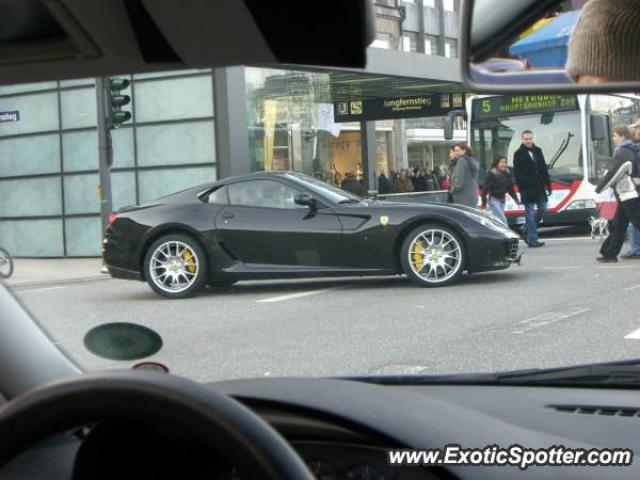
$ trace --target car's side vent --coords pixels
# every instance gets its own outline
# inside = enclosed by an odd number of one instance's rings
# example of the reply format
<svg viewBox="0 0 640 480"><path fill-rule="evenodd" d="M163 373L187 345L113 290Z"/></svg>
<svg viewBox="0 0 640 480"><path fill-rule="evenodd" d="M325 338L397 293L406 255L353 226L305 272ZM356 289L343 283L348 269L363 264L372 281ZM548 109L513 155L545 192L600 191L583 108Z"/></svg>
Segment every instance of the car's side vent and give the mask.
<svg viewBox="0 0 640 480"><path fill-rule="evenodd" d="M611 406L592 406L570 405L548 405L547 407L563 413L570 413L590 415L618 416L623 417L636 417L640 418L640 408L619 407Z"/></svg>

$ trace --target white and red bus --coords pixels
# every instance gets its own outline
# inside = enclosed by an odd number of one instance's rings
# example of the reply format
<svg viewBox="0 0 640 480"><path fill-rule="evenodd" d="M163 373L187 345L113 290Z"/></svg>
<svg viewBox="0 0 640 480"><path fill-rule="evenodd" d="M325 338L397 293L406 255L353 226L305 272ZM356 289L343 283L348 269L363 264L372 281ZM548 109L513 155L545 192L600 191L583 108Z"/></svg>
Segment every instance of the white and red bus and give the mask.
<svg viewBox="0 0 640 480"><path fill-rule="evenodd" d="M611 129L614 125L634 123L640 116L640 98L633 95L508 95L504 96L477 96L467 100L467 127L469 143L481 164L480 182L483 182L494 158L498 155L505 155L512 168L514 152L521 146L521 131L528 129L534 132L536 145L542 148L552 181L552 194L549 199L549 212L544 221L545 225L568 225L586 223L591 215L595 215L597 202L609 200L608 193L599 196L594 192L597 181L606 169L612 157ZM524 224L524 209L507 196L506 214L511 225Z"/></svg>

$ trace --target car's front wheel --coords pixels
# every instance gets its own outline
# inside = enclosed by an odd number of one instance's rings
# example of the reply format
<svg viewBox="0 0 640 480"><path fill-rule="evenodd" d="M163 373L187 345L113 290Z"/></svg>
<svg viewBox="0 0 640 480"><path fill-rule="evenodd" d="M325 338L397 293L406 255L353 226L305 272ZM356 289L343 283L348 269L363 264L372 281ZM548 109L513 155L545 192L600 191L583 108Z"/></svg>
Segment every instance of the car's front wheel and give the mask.
<svg viewBox="0 0 640 480"><path fill-rule="evenodd" d="M207 259L204 251L192 237L180 234L171 234L160 238L151 244L145 256L144 263L145 278L152 289L162 296L169 298L183 298L191 296L199 292L206 286L208 278Z"/></svg>
<svg viewBox="0 0 640 480"><path fill-rule="evenodd" d="M463 273L466 257L463 243L458 233L448 226L432 224L420 226L408 234L403 243L401 250L401 264L404 272L414 283L427 287L436 287L449 285L457 281Z"/></svg>

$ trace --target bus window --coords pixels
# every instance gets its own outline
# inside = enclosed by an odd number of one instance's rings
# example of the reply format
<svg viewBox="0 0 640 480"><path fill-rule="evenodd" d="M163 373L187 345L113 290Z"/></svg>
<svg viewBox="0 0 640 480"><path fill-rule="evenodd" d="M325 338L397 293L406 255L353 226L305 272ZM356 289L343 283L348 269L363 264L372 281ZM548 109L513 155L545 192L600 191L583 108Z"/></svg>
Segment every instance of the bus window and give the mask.
<svg viewBox="0 0 640 480"><path fill-rule="evenodd" d="M581 153L582 136L579 110L572 111L549 111L541 113L507 116L495 116L483 115L471 122L471 145L481 164L481 182L496 155L503 155L507 157L509 166L512 168L514 153L521 145L521 132L528 129L533 131L536 145L540 147L544 153L552 180L566 182L583 179L584 171Z"/></svg>

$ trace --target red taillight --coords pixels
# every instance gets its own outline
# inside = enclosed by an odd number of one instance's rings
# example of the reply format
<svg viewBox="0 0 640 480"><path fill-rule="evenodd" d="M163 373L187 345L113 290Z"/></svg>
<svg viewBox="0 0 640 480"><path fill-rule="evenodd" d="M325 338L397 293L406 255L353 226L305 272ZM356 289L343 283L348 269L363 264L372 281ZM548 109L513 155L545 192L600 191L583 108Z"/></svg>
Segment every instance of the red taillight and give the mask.
<svg viewBox="0 0 640 480"><path fill-rule="evenodd" d="M118 214L114 212L113 212L109 214L108 219L108 224L111 225L114 223L118 216Z"/></svg>

